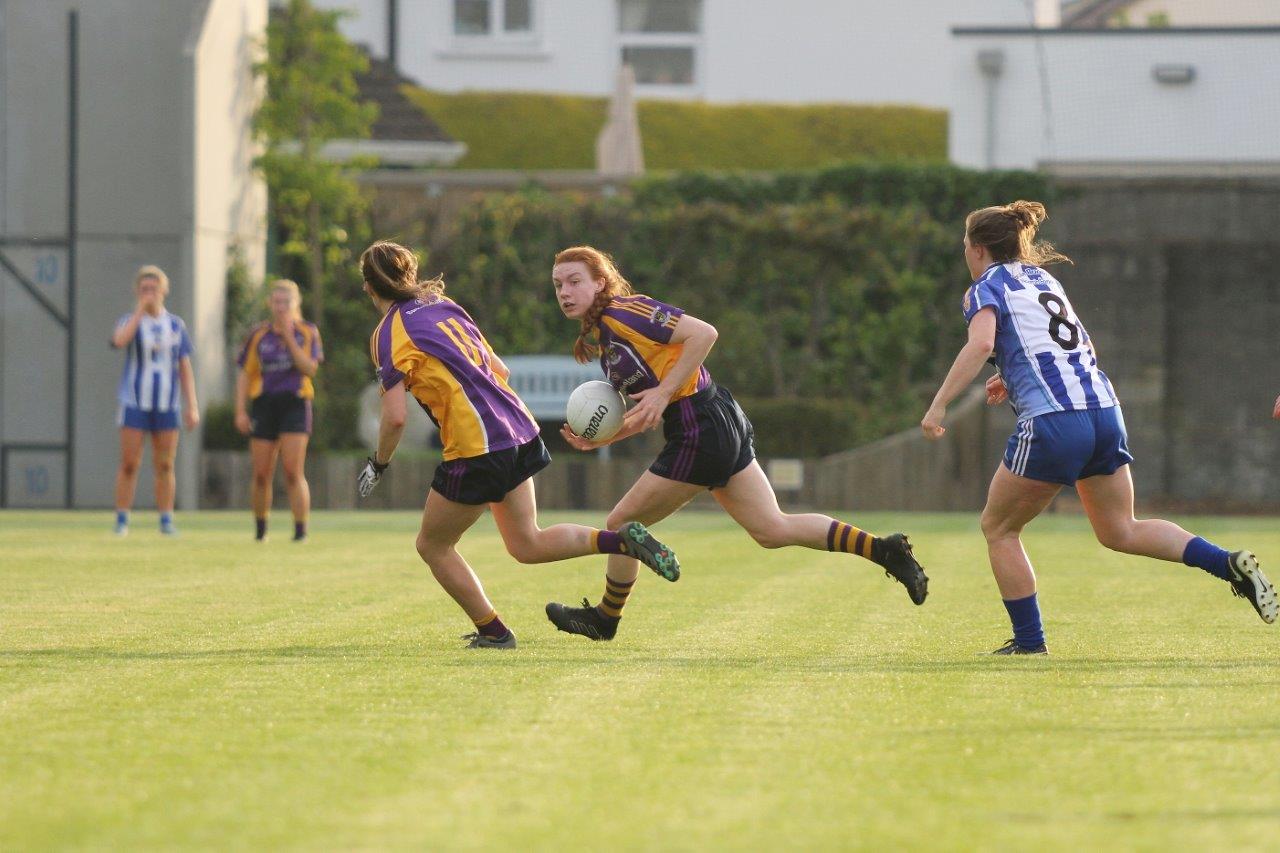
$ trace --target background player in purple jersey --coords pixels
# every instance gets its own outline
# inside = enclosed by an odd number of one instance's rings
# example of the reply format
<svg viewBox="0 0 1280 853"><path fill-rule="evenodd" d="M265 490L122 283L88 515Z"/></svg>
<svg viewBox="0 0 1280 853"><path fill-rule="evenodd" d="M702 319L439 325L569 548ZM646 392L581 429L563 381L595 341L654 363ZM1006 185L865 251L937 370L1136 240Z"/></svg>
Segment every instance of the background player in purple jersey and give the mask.
<svg viewBox="0 0 1280 853"><path fill-rule="evenodd" d="M416 258L409 248L380 240L360 256L364 290L383 317L371 337L371 354L383 392L378 446L360 474L359 493L367 498L387 467L403 433L408 395L412 394L440 429L444 459L434 475L417 540L417 550L439 583L473 620L477 633L468 636L470 648L514 648L516 638L498 616L472 569L456 549L456 544L488 506L509 553L521 563L543 563L598 553L631 555L658 571L679 571L675 556L635 521L620 523L615 530L598 530L580 525L560 524L541 530L537 523L533 476L551 462L534 418L507 382L509 371L467 313L445 295L442 278L418 282Z"/></svg>
<svg viewBox="0 0 1280 853"><path fill-rule="evenodd" d="M622 429L607 442L586 441L563 426L563 438L579 450L592 450L662 425L667 443L657 458L609 514L606 527L630 517L651 525L672 514L707 488L724 509L764 548L794 546L856 554L873 562L904 585L915 605L925 601L928 580L903 534L880 538L822 514L784 514L754 452L752 425L728 390L715 384L703 363L719 334L714 327L676 307L636 294L609 256L587 245L566 249L556 256L552 276L558 303L566 316L581 322L573 353L581 363L598 357L609 382L638 402L625 415ZM608 559L603 597L596 607L585 598L580 609L553 602L546 605L547 616L561 630L602 641L614 638L623 608L639 572L635 561L618 554ZM674 581L679 574L659 573Z"/></svg>
<svg viewBox="0 0 1280 853"><path fill-rule="evenodd" d="M295 282L282 279L272 282L267 301L272 318L256 326L247 337L237 360L241 368L237 378L235 402L235 424L242 433L250 436L252 467L251 503L255 521L255 539L265 540L272 499L272 485L277 457L281 459L294 523L293 542L306 540L310 503L309 487L305 475L305 458L312 426L313 379L324 358L318 327L301 319L301 294Z"/></svg>
<svg viewBox="0 0 1280 853"><path fill-rule="evenodd" d="M1047 654L1038 604L1035 574L1020 539L1021 530L1046 508L1064 485L1075 485L1099 542L1110 549L1196 566L1230 584L1235 594L1248 600L1268 624L1277 618L1277 598L1251 551L1228 552L1166 520L1134 518L1134 494L1124 421L1111 383L1098 367L1095 347L1058 282L1041 266L1067 260L1048 244L1034 240L1047 212L1039 202L1016 201L1010 205L980 209L967 216L963 251L974 284L966 292L962 308L969 326L968 343L962 348L921 423L926 438L942 438L947 405L969 385L992 355L1000 373L986 383L990 405L1009 399L1018 414L1018 425L992 481L981 521L994 574L1015 634L996 654Z"/></svg>
<svg viewBox="0 0 1280 853"><path fill-rule="evenodd" d="M113 348L125 350L125 363L118 394L121 459L115 482L116 535L127 535L145 436L151 435L156 501L160 516L160 531L168 536L177 532L173 521L175 487L174 462L178 441L179 418L192 431L200 421L191 357L192 345L183 320L165 309L164 303L169 287L167 276L158 266L141 266L135 278L136 308L119 319L110 340Z"/></svg>

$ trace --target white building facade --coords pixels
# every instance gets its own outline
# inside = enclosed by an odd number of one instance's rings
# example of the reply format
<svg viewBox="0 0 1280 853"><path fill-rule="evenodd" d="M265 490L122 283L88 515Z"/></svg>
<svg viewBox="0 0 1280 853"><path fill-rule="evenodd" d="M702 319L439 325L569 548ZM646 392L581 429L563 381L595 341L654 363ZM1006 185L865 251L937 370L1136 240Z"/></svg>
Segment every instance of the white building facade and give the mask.
<svg viewBox="0 0 1280 853"><path fill-rule="evenodd" d="M268 0L47 0L37 3L0 0L0 485L0 506L109 507L119 458L116 397L123 357L107 343L116 320L134 306L133 277L141 264L158 264L172 283L166 307L184 318L194 342L197 385L202 406L228 395L228 375L223 328L229 246L239 244L253 276L263 275L267 191L254 170L250 121L260 90L252 72L265 32ZM199 432L182 434L177 463L179 507L194 508L200 445ZM74 158L72 154L71 12L77 12ZM149 452L138 485L138 507L152 502Z"/></svg>
<svg viewBox="0 0 1280 853"><path fill-rule="evenodd" d="M368 46L375 56L393 58L400 72L433 90L528 91L602 96L612 92L620 63L634 67L639 97L700 99L711 102L824 103L894 103L946 107L950 98L948 51L952 26L1023 26L1057 23L1057 0L896 0L648 0L314 0L320 7L349 9L353 14L341 25L350 39Z"/></svg>
<svg viewBox="0 0 1280 853"><path fill-rule="evenodd" d="M1280 172L1280 70L1280 27L1254 28L1112 29L1103 30L957 29L947 76L954 84L950 107L949 155L956 164L977 168L1049 168L1061 171L1155 170L1197 173L1225 169L1237 172Z"/></svg>

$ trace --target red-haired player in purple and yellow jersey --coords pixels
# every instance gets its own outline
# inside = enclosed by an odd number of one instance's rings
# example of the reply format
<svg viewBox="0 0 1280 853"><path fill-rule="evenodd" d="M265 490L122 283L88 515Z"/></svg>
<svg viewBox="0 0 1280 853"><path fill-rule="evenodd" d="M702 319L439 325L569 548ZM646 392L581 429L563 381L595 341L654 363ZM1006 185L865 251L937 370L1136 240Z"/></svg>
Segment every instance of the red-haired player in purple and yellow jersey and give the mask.
<svg viewBox="0 0 1280 853"><path fill-rule="evenodd" d="M659 572L679 571L674 555L637 522L620 523L614 531L567 524L538 528L533 476L551 462L534 418L507 382L509 372L466 311L444 295L443 280L417 281L417 257L404 246L380 240L360 256L365 291L383 317L371 337L371 354L383 392L378 446L360 474L360 495L367 496L383 474L400 440L406 416L407 397L411 394L438 425L444 446L443 458L433 478L416 544L418 552L440 584L473 620L477 633L468 636L471 648L514 648L516 638L497 615L474 572L454 546L488 506L509 553L521 563L544 563L597 553L630 555Z"/></svg>
<svg viewBox="0 0 1280 853"><path fill-rule="evenodd" d="M925 601L928 580L902 533L880 538L826 515L782 513L769 482L754 455L754 428L728 390L714 382L703 363L719 334L714 327L677 307L634 293L609 256L589 246L568 248L556 255L552 276L558 304L566 316L580 321L580 333L573 352L581 363L597 357L611 385L638 402L626 415L622 429L607 442L590 442L563 428L564 439L579 450L591 450L662 425L666 444L655 461L611 511L607 525L624 516L655 525L707 488L730 516L766 549L791 545L856 554L879 565L905 586L915 605ZM613 638L638 571L635 561L621 555L609 557L602 600L598 606L571 607L553 602L546 606L547 617L561 630L605 641Z"/></svg>
<svg viewBox="0 0 1280 853"><path fill-rule="evenodd" d="M294 523L293 541L298 542L306 539L310 504L309 486L304 473L305 458L312 426L313 378L324 358L318 327L301 319L301 294L295 282L282 279L272 282L267 301L272 317L252 330L240 351L235 401L235 420L238 430L250 436L252 467L251 505L255 520L255 537L259 542L266 538L268 517L272 502L272 484L277 458L281 459Z"/></svg>

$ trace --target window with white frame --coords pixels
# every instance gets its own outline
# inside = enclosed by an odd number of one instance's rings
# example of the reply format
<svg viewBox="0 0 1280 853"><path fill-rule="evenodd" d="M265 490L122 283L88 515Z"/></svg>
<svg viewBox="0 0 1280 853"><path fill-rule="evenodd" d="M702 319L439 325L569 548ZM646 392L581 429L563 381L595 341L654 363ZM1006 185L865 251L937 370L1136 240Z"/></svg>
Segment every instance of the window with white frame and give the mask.
<svg viewBox="0 0 1280 853"><path fill-rule="evenodd" d="M618 0L621 63L633 66L637 84L645 86L682 88L695 86L697 80L697 56L701 40L702 20L702 0Z"/></svg>
<svg viewBox="0 0 1280 853"><path fill-rule="evenodd" d="M534 0L453 0L454 34L459 37L500 39L509 38L525 38L534 35Z"/></svg>

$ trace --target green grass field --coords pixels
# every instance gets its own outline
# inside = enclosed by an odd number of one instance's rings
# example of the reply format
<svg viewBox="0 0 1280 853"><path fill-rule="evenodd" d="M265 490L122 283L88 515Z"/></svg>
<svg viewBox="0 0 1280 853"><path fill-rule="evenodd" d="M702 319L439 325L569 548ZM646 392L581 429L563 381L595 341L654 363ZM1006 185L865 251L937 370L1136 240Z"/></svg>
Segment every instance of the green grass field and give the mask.
<svg viewBox="0 0 1280 853"><path fill-rule="evenodd" d="M663 849L878 848L1275 848L1280 827L1280 710L1276 702L1280 633L1201 571L1111 554L1094 544L1082 519L1060 515L1037 522L1026 541L1039 567L1052 658L979 658L1009 635L973 515L850 518L874 530L907 529L932 578L929 603L915 609L901 588L856 558L798 550L760 551L722 515L689 513L657 528L680 552L685 574L677 585L642 576L617 641L598 644L555 632L541 614L545 601L599 596L600 559L524 568L507 557L487 520L462 546L522 646L515 652L466 651L458 637L470 628L411 550L417 517L403 513L323 514L308 545L249 542L249 514L180 514L181 538L163 541L140 512L128 540L111 537L109 513L0 513L0 849L91 848ZM1205 519L1193 528L1226 544L1253 547L1276 575L1280 530L1272 519Z"/></svg>

